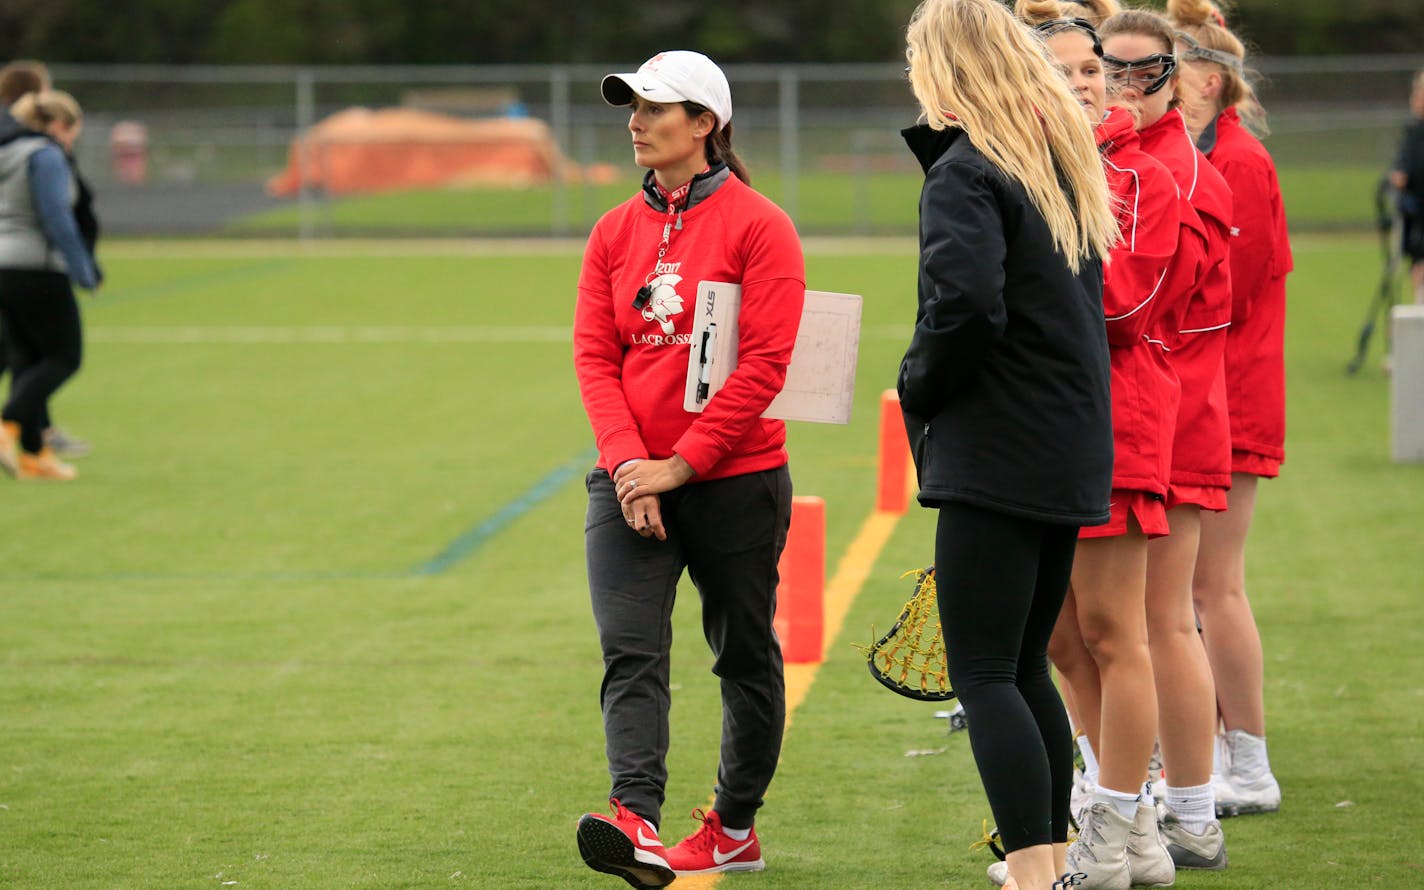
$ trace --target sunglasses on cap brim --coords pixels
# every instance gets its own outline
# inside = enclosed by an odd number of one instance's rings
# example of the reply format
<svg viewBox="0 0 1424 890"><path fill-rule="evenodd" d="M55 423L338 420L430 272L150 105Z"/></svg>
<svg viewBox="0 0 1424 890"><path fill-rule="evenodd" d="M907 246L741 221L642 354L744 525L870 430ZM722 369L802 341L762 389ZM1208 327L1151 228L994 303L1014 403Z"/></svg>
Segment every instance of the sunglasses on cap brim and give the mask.
<svg viewBox="0 0 1424 890"><path fill-rule="evenodd" d="M1177 63L1176 57L1171 54L1156 54L1139 59L1127 60L1108 55L1102 56L1106 77L1110 82L1120 87L1135 87L1145 95L1151 95L1162 89L1168 82L1175 71Z"/></svg>

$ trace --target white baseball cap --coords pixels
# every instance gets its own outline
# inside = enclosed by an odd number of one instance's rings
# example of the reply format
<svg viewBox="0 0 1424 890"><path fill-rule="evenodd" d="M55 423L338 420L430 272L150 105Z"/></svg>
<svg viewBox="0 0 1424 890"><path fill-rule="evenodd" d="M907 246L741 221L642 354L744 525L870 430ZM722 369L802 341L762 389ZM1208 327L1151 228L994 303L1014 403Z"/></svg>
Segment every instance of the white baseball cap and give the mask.
<svg viewBox="0 0 1424 890"><path fill-rule="evenodd" d="M635 94L651 102L666 103L689 101L705 107L715 115L718 130L730 122L732 115L730 88L723 72L710 58L698 52L677 50L660 52L647 61L634 73L618 73L606 75L601 84L602 96L608 104L616 107L631 105Z"/></svg>

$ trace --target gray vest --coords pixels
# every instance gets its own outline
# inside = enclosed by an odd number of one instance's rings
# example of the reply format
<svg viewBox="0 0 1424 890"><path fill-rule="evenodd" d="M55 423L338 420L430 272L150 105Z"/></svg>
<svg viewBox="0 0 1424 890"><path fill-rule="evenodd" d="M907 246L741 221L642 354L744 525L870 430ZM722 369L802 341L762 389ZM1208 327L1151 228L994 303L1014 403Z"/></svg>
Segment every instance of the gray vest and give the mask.
<svg viewBox="0 0 1424 890"><path fill-rule="evenodd" d="M20 138L0 146L0 268L53 271L67 274L67 266L60 252L51 245L41 227L31 194L28 164L30 157L44 146L53 144L42 136ZM71 206L77 198L77 189L71 173L69 185L69 202Z"/></svg>

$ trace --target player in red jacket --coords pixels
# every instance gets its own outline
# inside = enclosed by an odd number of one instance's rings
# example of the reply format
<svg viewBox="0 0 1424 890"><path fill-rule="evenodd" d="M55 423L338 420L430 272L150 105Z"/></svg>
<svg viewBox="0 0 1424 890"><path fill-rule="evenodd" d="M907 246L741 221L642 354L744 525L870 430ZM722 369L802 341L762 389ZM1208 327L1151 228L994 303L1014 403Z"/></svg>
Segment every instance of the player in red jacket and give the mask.
<svg viewBox="0 0 1424 890"><path fill-rule="evenodd" d="M1020 0L1015 12L1041 36L1093 125L1118 224L1118 238L1104 269L1103 309L1109 346L1114 453L1110 522L1081 529L1068 594L1050 643L1050 656L1066 681L1063 685L1076 723L1086 737L1085 762L1094 751L1107 755L1086 771L1094 786L1077 817L1102 829L1080 832L1080 844L1091 847L1091 857L1071 847L1069 870L1084 870L1086 886L1127 886L1127 837L1140 816L1154 825L1153 810L1140 806L1139 791L1153 743L1156 715L1146 631L1145 598L1148 540L1168 533L1166 505L1179 386L1155 332L1157 321L1173 302L1186 302L1190 281L1171 275L1176 256L1201 258L1200 242L1182 241L1180 194L1169 171L1141 149L1133 114L1124 107L1108 108L1101 47L1095 30L1078 9L1049 0ZM988 869L991 882L1006 883L1008 871L998 862ZM1169 881L1173 872L1167 853L1159 848L1158 861Z"/></svg>
<svg viewBox="0 0 1424 890"><path fill-rule="evenodd" d="M1169 0L1168 10L1178 28L1177 49L1183 64L1184 109L1210 162L1226 179L1234 195L1232 242L1233 312L1225 353L1234 474L1227 513L1203 516L1201 547L1193 592L1215 678L1218 704L1225 730L1213 779L1219 813L1225 815L1278 809L1281 791L1269 767L1265 741L1264 662L1260 638L1245 590L1245 544L1254 510L1259 479L1276 477L1284 457L1285 411L1284 371L1285 277L1293 266L1280 190L1272 160L1258 140L1242 126L1242 119L1263 123L1264 113L1244 76L1242 43L1229 31L1215 6L1202 0Z"/></svg>
<svg viewBox="0 0 1424 890"><path fill-rule="evenodd" d="M601 691L613 815L590 813L578 820L577 840L586 864L638 887L665 886L678 874L760 869L765 866L752 822L777 765L785 717L783 662L773 625L778 560L786 539L792 496L783 422L761 417L784 384L804 301L804 261L798 237L787 215L747 185L747 173L731 148L732 103L725 75L711 60L698 52L658 53L635 73L608 75L601 87L610 105L632 107L628 125L636 163L648 169L641 192L603 216L590 235L580 276L574 326L574 361L584 405L595 435L600 460L587 479L586 553L592 605L606 665ZM701 596L704 628L722 690L723 732L715 801L698 831L667 849L657 837L667 773L671 615L676 589L686 569ZM683 410L697 285L703 280L741 284L736 368L699 415Z"/></svg>
<svg viewBox="0 0 1424 890"><path fill-rule="evenodd" d="M1229 240L1232 212L1231 193L1224 180L1196 148L1175 105L1176 67L1173 30L1165 18L1146 10L1132 10L1110 17L1100 28L1109 80L1140 114L1142 147L1172 171L1181 192L1197 212L1206 233L1206 260L1182 314L1166 319L1161 332L1182 387L1168 496L1170 536L1149 544L1147 610L1149 633L1158 696L1159 740L1167 777L1166 803L1174 818L1162 834L1175 865L1192 868L1221 868L1226 862L1224 839L1214 816L1211 781L1215 715L1215 694L1209 663L1196 626L1192 587L1203 511L1224 511L1231 478L1230 435L1226 401L1224 352L1231 311Z"/></svg>

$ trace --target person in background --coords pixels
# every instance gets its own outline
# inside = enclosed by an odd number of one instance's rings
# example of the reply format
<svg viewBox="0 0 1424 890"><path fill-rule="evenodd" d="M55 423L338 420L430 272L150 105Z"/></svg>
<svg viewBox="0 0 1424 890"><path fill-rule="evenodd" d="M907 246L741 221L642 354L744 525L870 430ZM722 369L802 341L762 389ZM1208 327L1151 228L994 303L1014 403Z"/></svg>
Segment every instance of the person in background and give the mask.
<svg viewBox="0 0 1424 890"><path fill-rule="evenodd" d="M30 129L10 115L10 109L23 95L50 89L53 84L48 69L42 62L31 60L16 60L0 68L0 141L9 141L19 130ZM75 207L76 222L91 254L96 256L96 246L99 235L99 224L93 208L93 195L88 183L80 176L72 154L68 157L80 192ZM87 443L67 433L51 423L45 428L44 439L59 457L80 457L90 452ZM0 378L4 377L8 364L3 330L0 330Z"/></svg>
<svg viewBox="0 0 1424 890"><path fill-rule="evenodd" d="M579 280L573 339L577 379L599 452L598 466L587 477L586 557L592 604L605 664L601 692L612 815L588 813L577 822L578 849L589 868L621 877L635 887L663 887L678 875L759 870L766 866L753 822L778 763L785 718L784 660L773 628L779 561L789 528L792 494L784 422L761 417L785 382L805 299L804 260L798 235L786 213L750 187L748 173L732 148L731 90L721 69L703 53L674 51L658 53L635 72L607 75L601 95L612 106L632 106L628 124L635 162L648 170L639 193L602 216L590 235ZM701 827L669 849L657 835L667 778L671 618L678 581L686 570L701 597L703 627L721 684L723 719L715 801L709 812L693 811ZM741 285L736 367L699 415L683 409L697 282L704 280Z"/></svg>
<svg viewBox="0 0 1424 890"><path fill-rule="evenodd" d="M102 277L83 241L73 213L78 191L66 157L82 131L82 112L72 96L58 91L44 91L24 96L11 108L16 119L28 127L0 144L0 314L10 348L12 380L9 397L0 416L0 468L22 479L72 480L77 474L73 467L59 460L43 438L49 420L48 401L79 368L82 356L82 334L79 309L70 282L91 290L99 286Z"/></svg>
<svg viewBox="0 0 1424 890"><path fill-rule="evenodd" d="M30 129L14 118L9 110L23 96L49 89L52 83L47 67L43 63L32 60L15 60L0 68L0 143L9 142ZM0 323L0 378L3 378L9 366L3 328Z"/></svg>
<svg viewBox="0 0 1424 890"><path fill-rule="evenodd" d="M1395 161L1388 175L1389 181L1399 195L1400 210L1405 222L1403 248L1411 263L1411 280L1415 303L1424 304L1424 68L1414 75L1410 97L1410 109L1414 119L1406 129Z"/></svg>
<svg viewBox="0 0 1424 890"><path fill-rule="evenodd" d="M964 707L973 754L1007 854L1008 881L1022 890L1050 890L1076 884L1066 861L1073 746L1068 720L1048 668L1047 647L1068 586L1080 528L1108 521L1113 464L1109 352L1104 322L1102 264L1119 234L1090 122L1041 45L998 0L927 0L916 9L907 28L907 72L923 121L903 134L926 174L921 196L918 298L914 332L902 362L897 387L918 475L920 504L938 511L935 545L936 579L951 682Z"/></svg>
<svg viewBox="0 0 1424 890"><path fill-rule="evenodd" d="M1226 513L1204 513L1192 593L1215 680L1216 703L1226 732L1220 737L1211 781L1218 815L1275 811L1282 794L1270 767L1265 738L1264 661L1261 639L1246 592L1246 541L1254 512L1259 479L1276 477L1284 460L1285 416L1284 338L1286 307L1286 275L1294 268L1281 192L1272 158L1247 126L1264 133L1265 114L1244 74L1245 50L1212 3L1201 0L1169 0L1167 10L1177 30L1177 51L1182 61L1182 93L1189 126L1199 132L1198 145L1229 184L1234 199L1231 243L1232 317L1226 344L1225 363L1233 471ZM1178 837L1183 846L1198 853L1211 845L1191 836L1201 825L1182 824ZM1415 89L1416 110L1424 115L1424 90Z"/></svg>

